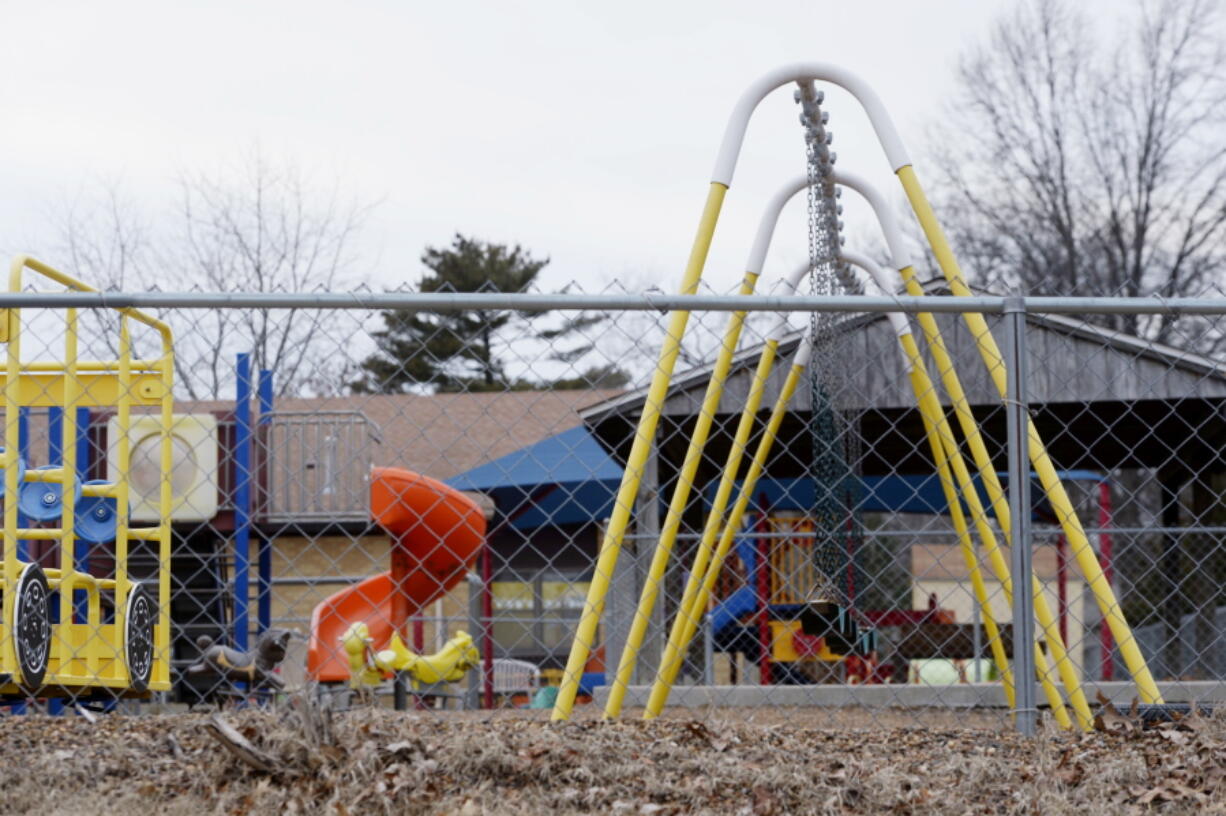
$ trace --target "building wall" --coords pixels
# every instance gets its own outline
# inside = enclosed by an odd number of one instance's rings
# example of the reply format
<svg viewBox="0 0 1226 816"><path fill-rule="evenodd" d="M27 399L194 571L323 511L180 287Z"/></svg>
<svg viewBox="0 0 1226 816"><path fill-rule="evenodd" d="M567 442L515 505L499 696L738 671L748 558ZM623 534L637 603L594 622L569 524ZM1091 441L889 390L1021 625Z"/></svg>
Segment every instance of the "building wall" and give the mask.
<svg viewBox="0 0 1226 816"><path fill-rule="evenodd" d="M939 545L913 547L912 560L914 575L912 587L912 608L918 609L928 608L930 596L935 595L939 607L954 611L957 623L971 623L974 619L976 603L967 569L958 548ZM1069 563L1066 590L1068 608L1066 620L1070 660L1081 674L1083 663L1082 655L1086 637L1096 637L1096 629L1091 631L1087 623L1092 625L1098 621L1097 610L1085 601L1086 587L1075 564ZM1058 588L1055 546L1035 547L1033 563L1034 573L1043 584L1045 598L1054 615L1058 615ZM984 581L993 617L1000 624L1012 622L1012 610L1000 583L995 580L986 562L983 566ZM1093 621L1087 621L1087 615L1092 615Z"/></svg>
<svg viewBox="0 0 1226 816"><path fill-rule="evenodd" d="M373 535L354 538L346 536L301 537L287 536L274 539L272 553L274 584L272 595L272 616L274 625L296 629L308 635L311 611L330 595L360 580L388 569L390 560L390 545L387 536ZM468 590L466 582L462 582L424 611L425 623L424 647L431 652L457 629L468 629Z"/></svg>

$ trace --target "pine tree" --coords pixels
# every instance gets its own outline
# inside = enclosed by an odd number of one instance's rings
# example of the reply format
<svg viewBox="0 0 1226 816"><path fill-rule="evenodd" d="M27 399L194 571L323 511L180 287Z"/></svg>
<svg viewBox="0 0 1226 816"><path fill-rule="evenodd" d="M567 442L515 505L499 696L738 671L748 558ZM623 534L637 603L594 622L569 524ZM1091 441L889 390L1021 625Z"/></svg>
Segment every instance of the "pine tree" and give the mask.
<svg viewBox="0 0 1226 816"><path fill-rule="evenodd" d="M382 312L383 329L373 333L378 350L360 364L364 375L350 385L357 393L399 393L422 388L446 392L521 389L545 387L583 387L573 378L552 383L510 378L497 352L500 333L518 319L527 325L531 320L505 310L478 309L465 311L433 312L394 310ZM535 258L523 247L488 243L456 234L450 247L426 249L421 259L430 272L419 282L419 292L522 292L532 285L549 260ZM557 341L600 323L607 317L581 314L567 317L561 326L527 334L556 348L550 358L562 362L576 361L593 348L591 342L557 351ZM600 370L602 382L609 382L613 372Z"/></svg>

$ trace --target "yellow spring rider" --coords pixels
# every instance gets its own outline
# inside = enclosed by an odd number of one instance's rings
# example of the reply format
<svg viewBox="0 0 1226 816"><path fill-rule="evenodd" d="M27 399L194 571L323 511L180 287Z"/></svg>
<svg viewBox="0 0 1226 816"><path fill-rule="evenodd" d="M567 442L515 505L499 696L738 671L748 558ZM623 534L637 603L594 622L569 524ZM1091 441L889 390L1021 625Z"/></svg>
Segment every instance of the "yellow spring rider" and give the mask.
<svg viewBox="0 0 1226 816"><path fill-rule="evenodd" d="M467 671L480 663L480 654L471 635L464 631L457 631L438 652L428 655L417 654L409 649L397 633L393 633L388 649L375 651L366 622L359 622L351 625L340 639L349 661L351 689L359 690L368 689L380 685L388 674L404 672L411 678L414 688L445 682L454 683L462 679Z"/></svg>
<svg viewBox="0 0 1226 816"><path fill-rule="evenodd" d="M21 354L22 333L33 334L38 348L51 348L50 335L41 324L23 326L22 308L0 309L0 341L7 346L7 364L3 375L4 433L2 494L4 498L0 618L0 698L81 696L104 691L114 696L141 696L170 689L170 536L174 342L168 325L136 309L112 309L117 336L106 345L118 351L114 359L88 360L78 357L81 326L77 307L57 307L64 319L60 360L27 360ZM77 408L113 408L118 438L110 439L109 481L85 481L79 477ZM58 407L62 412L62 462L43 468L27 468L19 453L21 409ZM132 496L129 480L132 469L131 420L134 406L150 411L158 418L158 430L147 439L158 456L161 480L154 496ZM40 294L94 293L95 289L27 256L18 256L10 267L9 293L26 292L25 273L33 273ZM113 541L114 571L102 577L78 567L76 542L105 545ZM153 331L161 344L158 354L145 358L135 356L130 328L133 321ZM151 576L136 582L129 573L130 548L148 547L157 564ZM142 518L156 520L152 525L129 527L130 502L139 502ZM54 542L38 559L28 556L34 542ZM85 606L74 604L74 595L84 592Z"/></svg>

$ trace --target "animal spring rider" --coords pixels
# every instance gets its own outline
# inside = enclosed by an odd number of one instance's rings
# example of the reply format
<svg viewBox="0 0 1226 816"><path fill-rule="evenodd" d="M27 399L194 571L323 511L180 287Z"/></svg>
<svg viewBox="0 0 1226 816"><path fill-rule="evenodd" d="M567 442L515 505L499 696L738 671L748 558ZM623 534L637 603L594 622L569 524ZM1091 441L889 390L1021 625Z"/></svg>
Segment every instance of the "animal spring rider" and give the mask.
<svg viewBox="0 0 1226 816"><path fill-rule="evenodd" d="M0 698L78 696L94 691L120 696L140 696L170 689L170 542L174 340L168 325L134 308L115 308L117 337L110 344L118 353L112 360L87 360L78 356L80 321L77 307L56 309L63 317L63 349L55 360L32 360L22 357L22 309L9 308L0 313L0 340L8 349L3 384L5 422L0 495L4 497L3 538L0 566ZM109 481L85 481L78 449L84 431L77 409L112 408L118 435L110 444ZM150 407L158 421L155 449L162 477L154 495L134 496L129 480L132 469L132 408ZM59 460L40 468L27 468L22 456L22 416L35 407L55 414L63 437L55 441ZM10 266L9 293L26 292L25 273L34 273L42 290L97 293L94 288L27 256L18 256ZM75 543L112 544L114 571L108 577L88 571ZM149 548L157 567L149 581L134 582L128 571L129 554L134 547ZM131 332L135 323L157 337L159 349L154 356L137 357ZM151 525L129 526L129 512L135 502ZM44 330L37 335L39 346L49 338Z"/></svg>
<svg viewBox="0 0 1226 816"><path fill-rule="evenodd" d="M186 669L189 676L220 678L230 687L225 691L232 695L239 693L237 683L247 684L249 690L255 691L264 689L277 690L284 688L284 682L275 672L286 656L289 643L295 633L284 629L270 629L261 633L253 650L244 652L213 642L212 637L202 636L196 640L201 655L199 661Z"/></svg>
<svg viewBox="0 0 1226 816"><path fill-rule="evenodd" d="M430 655L420 655L408 649L397 632L393 634L387 649L375 651L367 623L358 622L351 625L340 639L341 646L348 658L350 673L350 687L359 691L367 690L379 685L390 675L403 672L411 678L414 688L445 682L454 683L462 679L467 671L480 663L480 654L470 635L464 631L457 631L438 652Z"/></svg>
<svg viewBox="0 0 1226 816"><path fill-rule="evenodd" d="M926 296L878 194L854 177L836 172L819 81L840 86L862 105L954 297L972 295L917 178L898 131L877 95L859 78L831 64L807 63L786 66L761 77L742 94L731 115L719 150L707 198L680 288L682 295L697 291L717 221L752 116L762 98L778 88L794 83L807 145L808 177L774 200L757 234L739 294L753 295L782 205L801 188L810 190L810 266L815 293L859 294L862 290L848 267L851 253L842 253L839 186L849 187L869 199L885 231L893 262L910 297ZM748 452L761 396L770 377L781 334L774 332L767 340L689 573L686 586L645 707L645 718L658 716L666 702L767 461L800 376L812 361L814 412L831 408L819 386L837 360L813 360L815 340L811 335L801 343L744 476L740 474L742 452ZM602 543L552 715L554 720L569 720L586 661L596 644L600 618L671 381L689 318L687 310L673 311ZM732 312L683 460L604 711L606 717L618 717L653 612L736 350L747 312ZM971 547L972 525L1006 594L1014 592L1006 563L960 445L955 440L908 319L899 313L890 315L946 495L963 554ZM1037 478L1124 660L1142 703L1161 704L1161 696L1036 427L1023 417L1020 434ZM1010 506L933 315L915 315L945 391L1006 544L1012 540ZM1033 607L1049 652L1036 651L1032 668L1020 658L1016 666L1034 670L1060 726L1091 729L1090 712L1078 677L1041 598ZM982 314L967 312L962 315L1000 399L1007 400L1009 369ZM826 570L827 585L814 588L806 627L829 633L841 599L832 570ZM861 263L888 294L897 288L868 263ZM985 607L982 579L976 568L971 572L977 601ZM1063 683L1074 716L1070 719L1056 682ZM1033 731L1034 718L1018 716L1023 731ZM1032 711L1033 702L1019 694L1018 708ZM817 472L831 487L841 476ZM1001 672L1010 698L1014 691L1008 672ZM814 507L814 521L821 524L824 507ZM829 329L829 318L819 313L814 319ZM1003 664L1005 654L993 644L994 657ZM971 512L970 524L961 511L962 501ZM1032 695L1032 683L1017 686ZM985 614L985 630L996 628Z"/></svg>

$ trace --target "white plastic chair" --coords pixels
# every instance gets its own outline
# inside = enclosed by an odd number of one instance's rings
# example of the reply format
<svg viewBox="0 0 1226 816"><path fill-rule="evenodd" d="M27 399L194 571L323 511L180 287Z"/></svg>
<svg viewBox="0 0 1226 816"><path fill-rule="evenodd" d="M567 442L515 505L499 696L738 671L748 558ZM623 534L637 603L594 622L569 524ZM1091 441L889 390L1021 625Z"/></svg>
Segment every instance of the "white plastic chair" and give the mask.
<svg viewBox="0 0 1226 816"><path fill-rule="evenodd" d="M540 685L540 671L538 666L526 661L507 658L494 658L493 663L493 690L495 695L506 696L517 694L533 694Z"/></svg>

